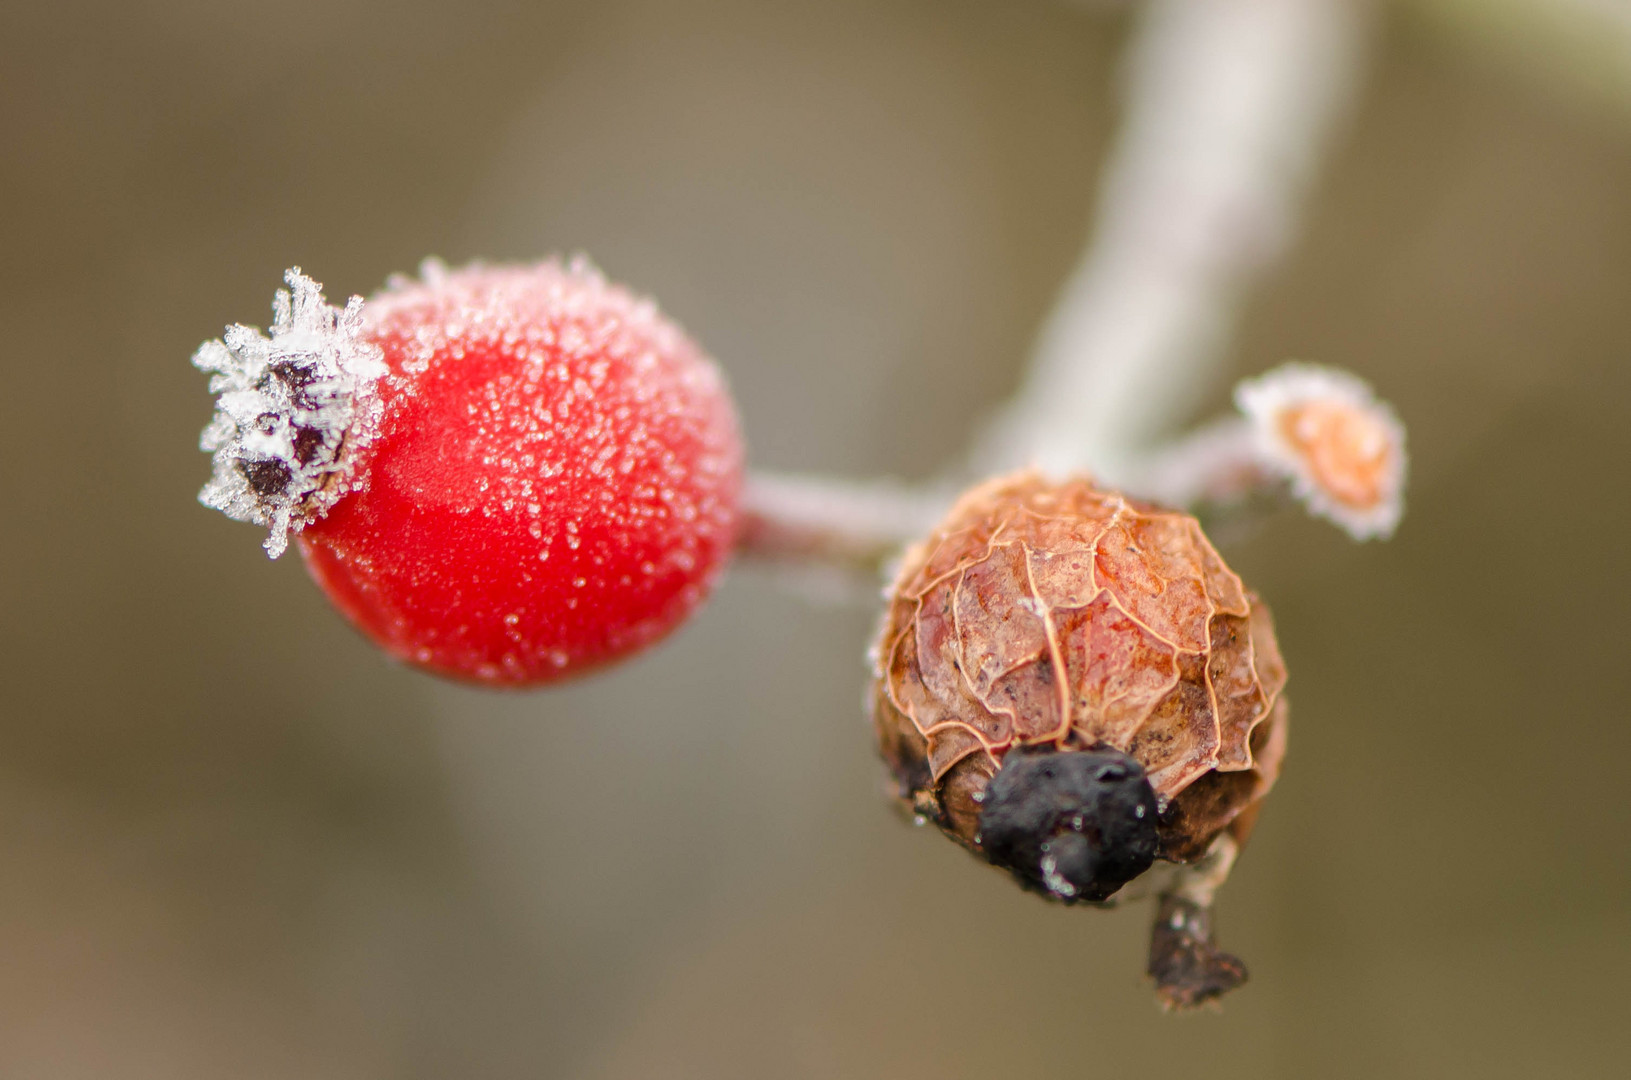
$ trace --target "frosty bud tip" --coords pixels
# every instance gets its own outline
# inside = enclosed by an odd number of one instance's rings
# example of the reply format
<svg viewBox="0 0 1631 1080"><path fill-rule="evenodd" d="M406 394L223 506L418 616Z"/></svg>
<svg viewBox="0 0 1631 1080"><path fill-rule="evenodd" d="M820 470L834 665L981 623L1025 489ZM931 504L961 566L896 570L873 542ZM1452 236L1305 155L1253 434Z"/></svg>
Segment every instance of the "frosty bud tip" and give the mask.
<svg viewBox="0 0 1631 1080"><path fill-rule="evenodd" d="M199 493L199 501L233 518L269 528L264 548L275 559L286 549L289 536L324 515L350 487L349 459L374 435L381 410L376 385L387 370L379 348L361 336L363 299L354 295L342 311L325 303L321 286L295 267L284 275L289 288L277 290L270 337L245 324L228 326L222 338L204 343L191 359L195 367L212 373L208 389L217 396L216 412L201 436L200 448L213 454L213 476Z"/></svg>

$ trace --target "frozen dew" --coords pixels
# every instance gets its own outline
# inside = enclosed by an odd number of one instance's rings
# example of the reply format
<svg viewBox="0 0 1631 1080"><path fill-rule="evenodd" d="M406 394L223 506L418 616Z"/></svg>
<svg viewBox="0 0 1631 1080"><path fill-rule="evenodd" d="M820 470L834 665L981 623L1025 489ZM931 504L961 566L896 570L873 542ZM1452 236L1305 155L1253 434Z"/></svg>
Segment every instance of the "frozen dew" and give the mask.
<svg viewBox="0 0 1631 1080"><path fill-rule="evenodd" d="M1044 885L1052 892L1059 896L1068 898L1076 895L1076 888L1058 872L1056 857L1050 854L1042 857L1040 865Z"/></svg>
<svg viewBox="0 0 1631 1080"><path fill-rule="evenodd" d="M353 296L342 311L325 303L321 285L294 268L284 276L289 289L277 291L270 337L244 324L228 327L222 338L204 343L193 356L193 365L211 374L209 390L217 396L216 412L201 436L200 448L213 454L213 475L198 495L201 502L233 518L268 528L265 550L275 559L286 549L289 535L323 516L349 489L349 461L375 434L382 409L376 383L387 372L380 349L361 337L362 299Z"/></svg>
<svg viewBox="0 0 1631 1080"><path fill-rule="evenodd" d="M1263 465L1289 480L1295 495L1314 513L1329 519L1358 540L1390 537L1402 516L1407 463L1404 427L1390 406L1376 397L1366 382L1345 371L1294 362L1237 385L1234 401L1250 423L1256 453Z"/></svg>

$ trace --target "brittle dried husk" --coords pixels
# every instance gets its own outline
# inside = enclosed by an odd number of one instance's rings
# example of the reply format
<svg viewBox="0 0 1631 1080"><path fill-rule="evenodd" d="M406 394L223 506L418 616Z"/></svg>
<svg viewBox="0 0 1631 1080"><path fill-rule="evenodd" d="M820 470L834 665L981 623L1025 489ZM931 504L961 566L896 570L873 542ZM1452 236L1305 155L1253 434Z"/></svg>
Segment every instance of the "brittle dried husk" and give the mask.
<svg viewBox="0 0 1631 1080"><path fill-rule="evenodd" d="M1145 769L1161 810L1159 856L1174 863L1196 861L1225 828L1243 842L1283 758L1287 726L1283 668L1268 609L1226 566L1191 516L1098 488L1084 476L1057 483L1029 471L995 479L965 494L930 538L909 550L893 585L874 653L874 718L881 752L908 807L978 852L980 809L986 786L1012 747L1050 744L1060 749L1115 748L1134 756Z"/></svg>

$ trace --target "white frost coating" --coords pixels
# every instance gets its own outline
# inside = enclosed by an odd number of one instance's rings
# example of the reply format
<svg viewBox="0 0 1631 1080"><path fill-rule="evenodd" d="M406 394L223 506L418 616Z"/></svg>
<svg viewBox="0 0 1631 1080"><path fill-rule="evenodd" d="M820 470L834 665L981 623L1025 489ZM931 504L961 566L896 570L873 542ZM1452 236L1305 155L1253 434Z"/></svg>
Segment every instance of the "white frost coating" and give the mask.
<svg viewBox="0 0 1631 1080"><path fill-rule="evenodd" d="M1042 857L1040 864L1044 885L1055 894L1067 898L1076 896L1076 889L1068 880L1058 873L1056 858L1050 854Z"/></svg>
<svg viewBox="0 0 1631 1080"><path fill-rule="evenodd" d="M233 518L269 528L265 549L273 559L286 551L289 535L325 515L350 487L349 461L375 435L381 411L377 383L387 372L380 349L361 337L363 298L352 296L343 311L325 303L321 286L295 267L284 275L289 288L277 290L270 337L244 324L229 326L221 339L205 342L192 357L193 366L212 373L209 390L218 396L215 415L201 436L200 448L213 454L214 475L199 493L199 501Z"/></svg>
<svg viewBox="0 0 1631 1080"><path fill-rule="evenodd" d="M1358 540L1390 536L1401 518L1407 466L1404 427L1390 406L1376 397L1368 383L1347 371L1301 363L1292 363L1236 385L1234 400L1251 425L1253 449L1260 464L1290 479L1295 494L1311 512L1332 521Z"/></svg>

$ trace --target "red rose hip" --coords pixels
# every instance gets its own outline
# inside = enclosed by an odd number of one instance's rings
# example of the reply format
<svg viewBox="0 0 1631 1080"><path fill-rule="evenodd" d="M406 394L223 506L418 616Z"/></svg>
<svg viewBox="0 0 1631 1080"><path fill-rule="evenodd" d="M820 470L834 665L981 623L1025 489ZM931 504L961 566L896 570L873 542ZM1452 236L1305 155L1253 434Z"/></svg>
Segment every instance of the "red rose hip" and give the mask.
<svg viewBox="0 0 1631 1080"><path fill-rule="evenodd" d="M469 267L451 271L430 261L419 280L393 279L382 293L341 313L323 304L317 284L291 270L270 340L239 326L201 349L194 363L214 372L221 408L203 442L215 455L216 475L200 498L234 516L271 527L270 552L294 531L313 577L350 620L391 654L441 674L493 684L523 685L551 681L615 660L664 636L704 599L733 544L743 455L734 409L719 371L655 306L606 281L585 263Z"/></svg>

